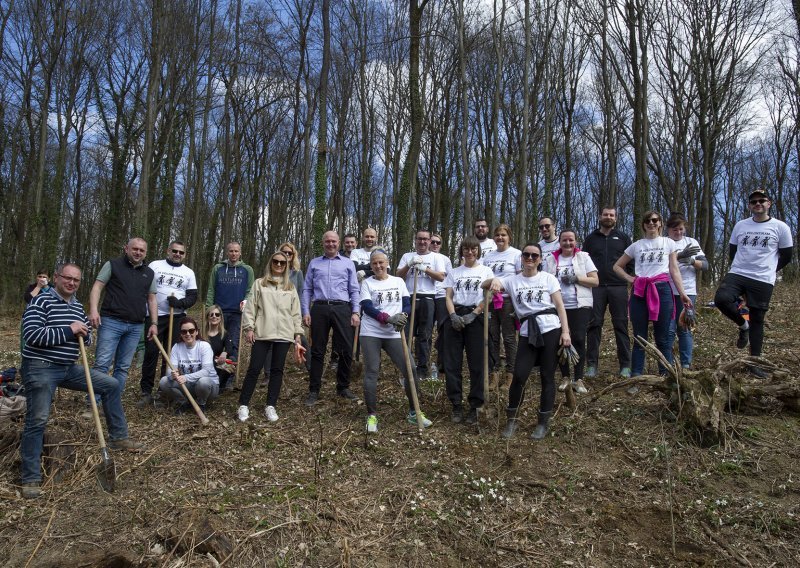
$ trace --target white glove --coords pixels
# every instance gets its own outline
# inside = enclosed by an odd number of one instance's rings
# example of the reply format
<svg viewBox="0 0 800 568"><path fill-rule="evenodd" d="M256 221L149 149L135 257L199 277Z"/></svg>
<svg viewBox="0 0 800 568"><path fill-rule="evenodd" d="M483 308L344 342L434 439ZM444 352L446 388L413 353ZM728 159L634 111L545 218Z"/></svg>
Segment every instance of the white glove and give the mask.
<svg viewBox="0 0 800 568"><path fill-rule="evenodd" d="M361 270L357 271L357 278L359 283L361 283L365 277L366 275L364 270Z"/></svg>
<svg viewBox="0 0 800 568"><path fill-rule="evenodd" d="M414 256L409 264L410 267L413 268L419 269L419 267L425 264L425 263L424 259L420 256Z"/></svg>

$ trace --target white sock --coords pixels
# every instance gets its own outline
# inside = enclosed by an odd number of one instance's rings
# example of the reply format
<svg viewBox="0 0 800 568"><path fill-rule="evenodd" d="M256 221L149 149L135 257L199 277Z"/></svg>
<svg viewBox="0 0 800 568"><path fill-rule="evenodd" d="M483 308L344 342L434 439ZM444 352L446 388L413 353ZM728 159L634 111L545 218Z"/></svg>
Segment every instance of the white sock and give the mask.
<svg viewBox="0 0 800 568"><path fill-rule="evenodd" d="M744 330L748 330L749 328L749 323L746 319L744 323L744 324L740 326L739 325L739 329Z"/></svg>

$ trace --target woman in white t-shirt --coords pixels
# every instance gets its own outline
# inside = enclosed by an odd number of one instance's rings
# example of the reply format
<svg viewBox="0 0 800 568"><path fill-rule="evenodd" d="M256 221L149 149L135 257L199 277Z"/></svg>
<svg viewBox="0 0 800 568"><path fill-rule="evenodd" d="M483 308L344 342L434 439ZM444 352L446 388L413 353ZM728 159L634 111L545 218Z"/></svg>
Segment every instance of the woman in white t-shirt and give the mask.
<svg viewBox="0 0 800 568"><path fill-rule="evenodd" d="M193 318L186 316L180 321L179 328L180 339L172 348L170 355L171 363L175 370L160 379L159 389L166 399L180 404L175 409L176 415L192 410L184 395L180 385L185 385L204 413L206 404L217 397L219 393L219 379L215 368L213 350L210 344L201 338L199 326Z"/></svg>
<svg viewBox="0 0 800 568"><path fill-rule="evenodd" d="M694 305L697 293L697 273L708 269L708 262L702 250L698 241L691 237L686 236L686 218L678 213L673 213L667 220L667 233L677 246L677 259L685 292ZM673 283L672 288L675 307L675 316L671 323L670 330L669 345L673 346L676 333L678 338L680 362L684 369L690 368L692 360L693 348L693 335L691 329L680 325L679 319L684 309Z"/></svg>
<svg viewBox="0 0 800 568"><path fill-rule="evenodd" d="M409 292L404 279L388 274L388 258L381 250L371 253L370 266L374 275L361 281L361 304L364 316L361 322L359 339L365 364L364 383L364 397L368 414L366 426L368 434L378 432L377 407L377 383L381 360L381 350L385 351L404 378L404 386L409 403L408 422L418 424L417 416L414 409L410 378L408 374L408 366L405 356L400 331L407 323L411 305ZM429 427L433 423L422 414L421 419L423 427ZM414 372L414 388L418 388L418 378Z"/></svg>
<svg viewBox="0 0 800 568"><path fill-rule="evenodd" d="M670 322L674 316L674 306L672 290L670 284L670 276L685 307L692 307L692 303L684 291L681 275L677 261L677 247L672 239L662 236L663 222L661 215L655 211L648 211L643 215L642 226L645 236L628 247L612 268L615 273L633 285L629 301L629 316L635 337L647 338L649 321L653 321L653 329L656 346L670 365L673 361L672 351L669 341ZM631 377L640 376L644 370L645 352L638 342L633 343ZM635 264L635 277L629 275L624 268L633 259ZM666 371L659 360L659 371L663 375ZM628 390L631 394L638 390L635 386Z"/></svg>
<svg viewBox="0 0 800 568"><path fill-rule="evenodd" d="M496 293L493 297L489 307L490 313L489 328L491 353L495 365L492 381L493 388L499 384L498 388L503 389L509 386L513 377L514 364L516 353L516 320L512 303L507 294ZM506 224L500 224L494 230L493 234L497 249L486 253L481 260L482 264L490 268L495 276L502 279L516 274L521 271L521 250L510 246L513 236L511 228ZM500 347L501 333L505 355L505 373L504 380L500 380L503 369L500 358Z"/></svg>
<svg viewBox="0 0 800 568"><path fill-rule="evenodd" d="M570 380L569 363L560 364L563 380L558 390L564 392L570 385L580 395L588 392L583 380L585 362L587 329L591 316L593 301L592 288L599 285L597 269L588 253L580 251L577 245L576 231L564 228L559 235L559 249L545 256L544 271L554 275L560 283L562 298L567 315L572 343L580 357L579 361L574 366L572 378Z"/></svg>
<svg viewBox="0 0 800 568"><path fill-rule="evenodd" d="M567 347L572 344L567 315L563 304L560 285L553 275L539 270L542 254L540 245L528 242L522 250L522 272L505 280L496 278L482 285L490 290L508 293L514 306L518 318L522 322L512 383L509 392L509 406L507 410L507 425L502 435L506 438L512 437L517 428L517 415L523 399L525 386L531 371L535 366L539 366L542 385L537 425L532 434L532 439L542 439L547 434L555 400L555 372L559 345Z"/></svg>
<svg viewBox="0 0 800 568"><path fill-rule="evenodd" d="M443 328L444 360L447 395L452 405L452 421L458 423L464 420L462 408L462 369L464 352L466 351L470 380L470 386L467 398L470 408L466 421L467 425L477 423L477 409L484 404L484 385L483 381L484 351L483 345L484 307L482 283L493 278L493 273L488 267L480 264L481 246L477 237L471 235L464 238L459 248L459 257L463 259L463 264L448 273L444 281L446 293L446 305L449 316ZM491 354L489 364L491 368Z"/></svg>

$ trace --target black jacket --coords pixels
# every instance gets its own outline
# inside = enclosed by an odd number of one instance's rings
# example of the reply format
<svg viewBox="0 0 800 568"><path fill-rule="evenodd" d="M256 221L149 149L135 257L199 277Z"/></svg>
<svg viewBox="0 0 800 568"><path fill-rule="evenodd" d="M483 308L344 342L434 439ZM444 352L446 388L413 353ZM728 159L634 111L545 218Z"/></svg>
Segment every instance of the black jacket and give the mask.
<svg viewBox="0 0 800 568"><path fill-rule="evenodd" d="M598 229L585 238L581 250L588 253L597 268L600 286L614 286L623 285L627 286L627 282L614 273L613 267L617 260L624 254L625 250L632 242L629 236L616 229L612 229L607 237ZM633 261L626 266L626 271L632 274Z"/></svg>

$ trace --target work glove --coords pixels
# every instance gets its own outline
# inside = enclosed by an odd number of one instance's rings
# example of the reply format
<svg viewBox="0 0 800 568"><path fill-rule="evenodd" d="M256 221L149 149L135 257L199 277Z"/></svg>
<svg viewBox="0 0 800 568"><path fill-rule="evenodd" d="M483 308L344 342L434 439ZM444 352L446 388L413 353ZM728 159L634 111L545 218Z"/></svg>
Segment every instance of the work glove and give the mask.
<svg viewBox="0 0 800 568"><path fill-rule="evenodd" d="M565 364L568 362L573 365L573 366L577 364L580 359L580 356L575 348L571 345L568 347L561 346L557 352L560 363Z"/></svg>
<svg viewBox="0 0 800 568"><path fill-rule="evenodd" d="M360 284L364 279L366 275L365 271L364 270L360 270L358 271L357 272L357 279Z"/></svg>
<svg viewBox="0 0 800 568"><path fill-rule="evenodd" d="M167 296L168 305L173 308L180 308L181 306L181 300L177 298L174 296L169 296L168 298Z"/></svg>
<svg viewBox="0 0 800 568"><path fill-rule="evenodd" d="M687 259L690 257L697 255L701 250L699 246L689 244L681 251L677 255L678 260Z"/></svg>
<svg viewBox="0 0 800 568"><path fill-rule="evenodd" d="M388 323L394 327L395 331L401 331L405 326L408 320L407 313L401 312L393 315L388 318Z"/></svg>
<svg viewBox="0 0 800 568"><path fill-rule="evenodd" d="M696 313L694 308L684 308L679 318L679 325L684 329L692 332L695 328L697 323Z"/></svg>
<svg viewBox="0 0 800 568"><path fill-rule="evenodd" d="M564 272L560 279L562 283L570 285L577 283L578 277L573 273Z"/></svg>
<svg viewBox="0 0 800 568"><path fill-rule="evenodd" d="M452 326L455 331L461 331L464 329L465 325L464 321L461 316L460 316L455 313L450 314L450 319Z"/></svg>
<svg viewBox="0 0 800 568"><path fill-rule="evenodd" d="M689 266L693 265L696 258L695 256L688 256L690 257L678 258L678 263L681 264Z"/></svg>
<svg viewBox="0 0 800 568"><path fill-rule="evenodd" d="M469 313L461 317L465 327L471 324L477 318L477 314L473 312L469 312Z"/></svg>
<svg viewBox="0 0 800 568"><path fill-rule="evenodd" d="M419 270L421 266L423 266L425 263L424 259L420 256L414 256L409 264L409 267L418 269Z"/></svg>

